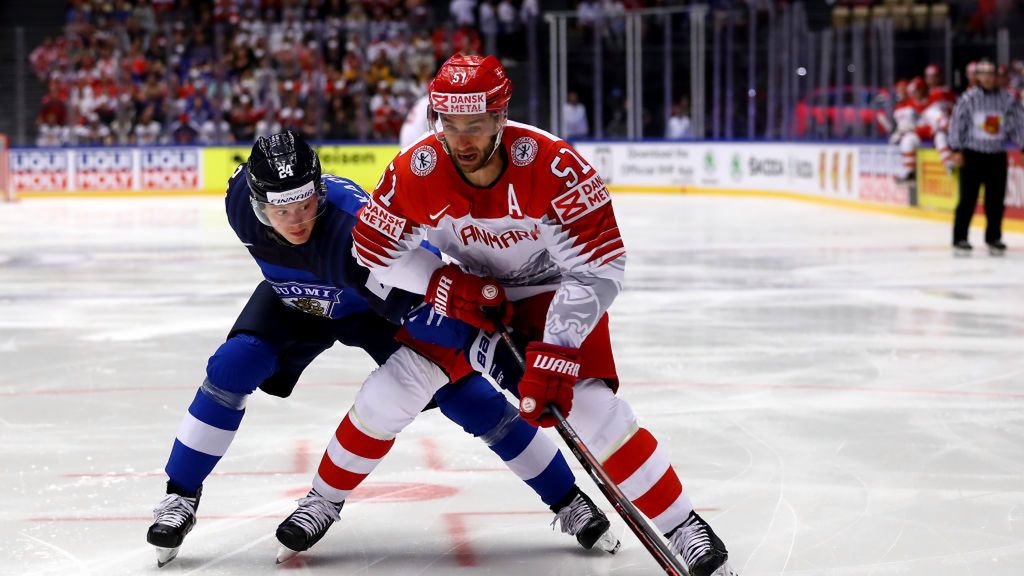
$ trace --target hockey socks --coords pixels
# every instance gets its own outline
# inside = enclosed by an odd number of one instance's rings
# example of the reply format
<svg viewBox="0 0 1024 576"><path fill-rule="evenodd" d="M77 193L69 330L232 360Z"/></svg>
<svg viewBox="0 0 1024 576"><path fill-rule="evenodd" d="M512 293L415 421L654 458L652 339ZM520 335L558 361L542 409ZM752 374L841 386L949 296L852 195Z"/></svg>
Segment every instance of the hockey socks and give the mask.
<svg viewBox="0 0 1024 576"><path fill-rule="evenodd" d="M483 437L491 450L500 457L511 470L536 492L543 502L550 507L554 507L568 497L575 485L575 477L564 457L551 440L538 429L520 418L517 410L501 396L502 403L507 407L501 420L492 433Z"/></svg>
<svg viewBox="0 0 1024 576"><path fill-rule="evenodd" d="M520 418L516 409L482 377L477 376L439 391L435 397L443 413L470 433L484 441L493 452L550 507L559 502L573 489L575 478L565 459L550 439ZM342 502L376 466L392 447L395 436L377 432L359 419L354 407L339 426L321 462L312 488L332 502Z"/></svg>
<svg viewBox="0 0 1024 576"><path fill-rule="evenodd" d="M331 439L322 459L313 482L313 489L324 498L334 503L342 503L348 496L379 463L394 445L395 437L378 434L364 429L365 425L361 424L353 408L344 418Z"/></svg>
<svg viewBox="0 0 1024 576"><path fill-rule="evenodd" d="M603 462L605 469L627 498L646 516L651 519L661 533L667 533L682 523L693 510L692 504L684 492L680 481L654 436L646 429L640 428L625 443Z"/></svg>
<svg viewBox="0 0 1024 576"><path fill-rule="evenodd" d="M231 443L244 415L244 409L233 409L222 405L206 392L205 386L198 390L179 427L165 470L172 484L184 495L194 495L225 453Z"/></svg>

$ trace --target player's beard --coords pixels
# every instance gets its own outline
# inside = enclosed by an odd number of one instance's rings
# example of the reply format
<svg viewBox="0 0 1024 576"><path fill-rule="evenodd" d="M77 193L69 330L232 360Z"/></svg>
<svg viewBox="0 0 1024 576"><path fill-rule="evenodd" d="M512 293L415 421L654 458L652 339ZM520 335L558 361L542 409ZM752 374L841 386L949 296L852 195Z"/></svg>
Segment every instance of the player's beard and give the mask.
<svg viewBox="0 0 1024 576"><path fill-rule="evenodd" d="M487 155L483 149L474 147L470 150L459 150L455 152L455 162L459 169L465 174L473 173L483 168L487 161Z"/></svg>

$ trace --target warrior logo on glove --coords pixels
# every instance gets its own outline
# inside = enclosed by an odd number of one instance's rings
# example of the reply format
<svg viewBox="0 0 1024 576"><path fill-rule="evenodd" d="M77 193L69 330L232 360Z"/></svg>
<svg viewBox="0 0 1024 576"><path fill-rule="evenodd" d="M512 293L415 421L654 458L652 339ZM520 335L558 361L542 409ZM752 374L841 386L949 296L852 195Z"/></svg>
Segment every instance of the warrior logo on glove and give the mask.
<svg viewBox="0 0 1024 576"><path fill-rule="evenodd" d="M435 312L444 316L461 320L475 327L491 332L496 331L499 323L503 325L511 319L512 305L507 301L503 288L492 278L485 278L465 273L457 266L450 264L440 267L432 276L424 300L433 305Z"/></svg>
<svg viewBox="0 0 1024 576"><path fill-rule="evenodd" d="M557 424L554 416L546 411L548 405L554 405L565 418L572 408L573 389L579 373L580 365L576 359L578 350L537 341L530 343L526 349L527 370L519 382L520 404L520 415L528 422L536 426L548 427Z"/></svg>

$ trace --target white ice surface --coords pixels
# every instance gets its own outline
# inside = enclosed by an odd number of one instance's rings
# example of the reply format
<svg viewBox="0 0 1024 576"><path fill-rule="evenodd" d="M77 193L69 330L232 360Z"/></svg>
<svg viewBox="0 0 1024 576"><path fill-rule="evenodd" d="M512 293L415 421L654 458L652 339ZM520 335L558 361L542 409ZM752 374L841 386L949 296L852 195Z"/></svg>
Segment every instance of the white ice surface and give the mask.
<svg viewBox="0 0 1024 576"><path fill-rule="evenodd" d="M1024 237L1008 234L1009 256L998 260L978 252L969 260L950 257L950 225L783 200L635 195L614 200L630 256L626 288L612 309L613 336L624 396L667 449L691 496L727 543L741 574L1021 576L1024 566ZM0 209L0 574L156 574L155 556L144 540L151 509L164 493L162 468L180 419L204 374L206 360L223 338L260 274L227 227L219 198L124 200L29 200ZM414 422L325 539L296 563L276 568L274 529L306 490L323 448L372 363L362 353L338 346L319 358L287 401L256 394L233 446L206 487L198 524L177 559L160 574L478 575L650 575L658 570L631 534L617 557L582 553L570 538L550 529L547 509L482 446L432 410Z"/></svg>

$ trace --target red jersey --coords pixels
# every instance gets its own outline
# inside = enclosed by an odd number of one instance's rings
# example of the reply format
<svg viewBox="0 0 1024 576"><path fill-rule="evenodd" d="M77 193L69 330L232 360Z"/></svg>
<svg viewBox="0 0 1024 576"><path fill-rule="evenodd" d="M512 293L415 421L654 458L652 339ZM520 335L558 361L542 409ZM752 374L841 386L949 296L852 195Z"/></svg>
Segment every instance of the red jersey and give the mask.
<svg viewBox="0 0 1024 576"><path fill-rule="evenodd" d="M475 187L462 176L440 142L430 134L403 150L389 165L353 231L353 252L360 263L371 269L379 282L423 294L439 261L420 247L424 239L458 261L467 272L496 278L506 289L510 299L517 300L555 290L544 332L545 342L578 348L618 294L624 274L626 254L612 208L610 195L597 171L564 140L529 125L508 122L497 153L504 156L505 169L491 186Z"/></svg>

